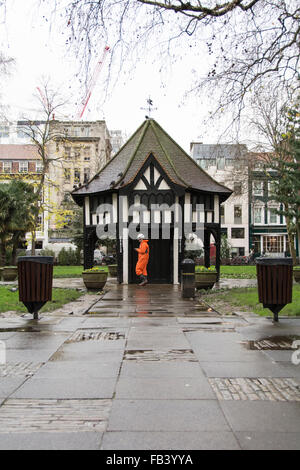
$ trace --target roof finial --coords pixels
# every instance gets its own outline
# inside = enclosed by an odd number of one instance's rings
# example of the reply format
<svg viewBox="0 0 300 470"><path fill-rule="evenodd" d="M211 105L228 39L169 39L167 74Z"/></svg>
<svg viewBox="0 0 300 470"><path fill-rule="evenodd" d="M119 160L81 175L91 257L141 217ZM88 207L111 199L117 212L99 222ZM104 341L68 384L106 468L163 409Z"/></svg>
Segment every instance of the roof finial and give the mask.
<svg viewBox="0 0 300 470"><path fill-rule="evenodd" d="M153 101L149 95L149 99L148 97L147 102L148 107L146 108L139 108L142 110L148 111L148 115L145 116L146 119L151 119L151 113L153 110L157 110L157 108L154 108L153 105Z"/></svg>

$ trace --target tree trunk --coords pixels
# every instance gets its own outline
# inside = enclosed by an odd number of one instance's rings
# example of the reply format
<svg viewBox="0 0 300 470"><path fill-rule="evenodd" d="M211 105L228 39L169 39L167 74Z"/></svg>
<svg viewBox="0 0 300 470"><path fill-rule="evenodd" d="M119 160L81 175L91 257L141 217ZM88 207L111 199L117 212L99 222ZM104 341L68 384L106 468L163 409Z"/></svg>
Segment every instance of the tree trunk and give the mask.
<svg viewBox="0 0 300 470"><path fill-rule="evenodd" d="M295 245L294 240L294 232L291 228L291 224L290 219L287 215L286 217L286 222L288 238L290 252L293 260L293 264L295 265L297 264L296 253ZM287 211L287 208L286 209Z"/></svg>
<svg viewBox="0 0 300 470"><path fill-rule="evenodd" d="M32 238L31 245L31 255L34 256L35 256L35 252L36 236L36 232L31 232L31 240Z"/></svg>
<svg viewBox="0 0 300 470"><path fill-rule="evenodd" d="M1 267L5 266L6 256L6 248L5 244L1 243L0 246L0 265Z"/></svg>

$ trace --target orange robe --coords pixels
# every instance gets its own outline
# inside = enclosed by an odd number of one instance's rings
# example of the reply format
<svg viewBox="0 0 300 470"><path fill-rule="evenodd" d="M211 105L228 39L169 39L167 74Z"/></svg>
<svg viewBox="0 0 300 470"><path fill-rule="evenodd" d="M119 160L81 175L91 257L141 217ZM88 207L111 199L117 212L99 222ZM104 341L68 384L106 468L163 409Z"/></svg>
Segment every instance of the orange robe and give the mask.
<svg viewBox="0 0 300 470"><path fill-rule="evenodd" d="M149 258L149 251L148 240L143 240L140 244L139 248L137 249L138 255L138 261L136 265L136 272L137 276L138 276L142 275L147 276L147 266Z"/></svg>

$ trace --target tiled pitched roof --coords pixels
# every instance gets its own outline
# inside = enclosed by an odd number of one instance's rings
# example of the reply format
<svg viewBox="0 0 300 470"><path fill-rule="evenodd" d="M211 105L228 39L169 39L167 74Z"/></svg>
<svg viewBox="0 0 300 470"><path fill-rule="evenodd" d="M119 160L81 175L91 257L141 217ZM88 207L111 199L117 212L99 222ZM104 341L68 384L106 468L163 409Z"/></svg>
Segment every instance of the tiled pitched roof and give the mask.
<svg viewBox="0 0 300 470"><path fill-rule="evenodd" d="M218 193L228 197L232 191L217 182L202 169L197 164L159 125L154 119L148 119L143 123L119 151L93 179L86 185L79 188L71 193L75 196L84 195L114 189L124 188L127 184L131 183L149 155L153 154L161 166L173 182L185 188L191 188L203 191Z"/></svg>
<svg viewBox="0 0 300 470"><path fill-rule="evenodd" d="M21 144L0 144L0 160L36 160L41 158L38 153L37 147L35 145L27 144L19 145Z"/></svg>

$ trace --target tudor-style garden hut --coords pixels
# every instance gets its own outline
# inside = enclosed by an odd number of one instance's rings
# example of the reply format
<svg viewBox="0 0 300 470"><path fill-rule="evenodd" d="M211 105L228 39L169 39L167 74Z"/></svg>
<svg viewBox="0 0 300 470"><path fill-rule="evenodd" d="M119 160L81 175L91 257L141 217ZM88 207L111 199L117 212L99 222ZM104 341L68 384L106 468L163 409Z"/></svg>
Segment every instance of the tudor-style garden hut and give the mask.
<svg viewBox="0 0 300 470"><path fill-rule="evenodd" d="M133 247L139 246L135 238L139 232L144 233L149 240L150 257L148 267L148 278L149 282L178 284L180 277L180 265L184 258L185 242L192 232L196 232L199 239L199 226L204 250L205 266L209 266L211 235L216 246L216 267L219 273L220 263L220 206L231 194L230 189L218 183L200 168L192 158L152 119L147 119L137 130L120 150L92 180L72 192L73 200L84 208L84 269L92 267L94 249L99 237L111 236L116 239L118 270L118 282L125 284L136 282L135 267L137 254Z"/></svg>

